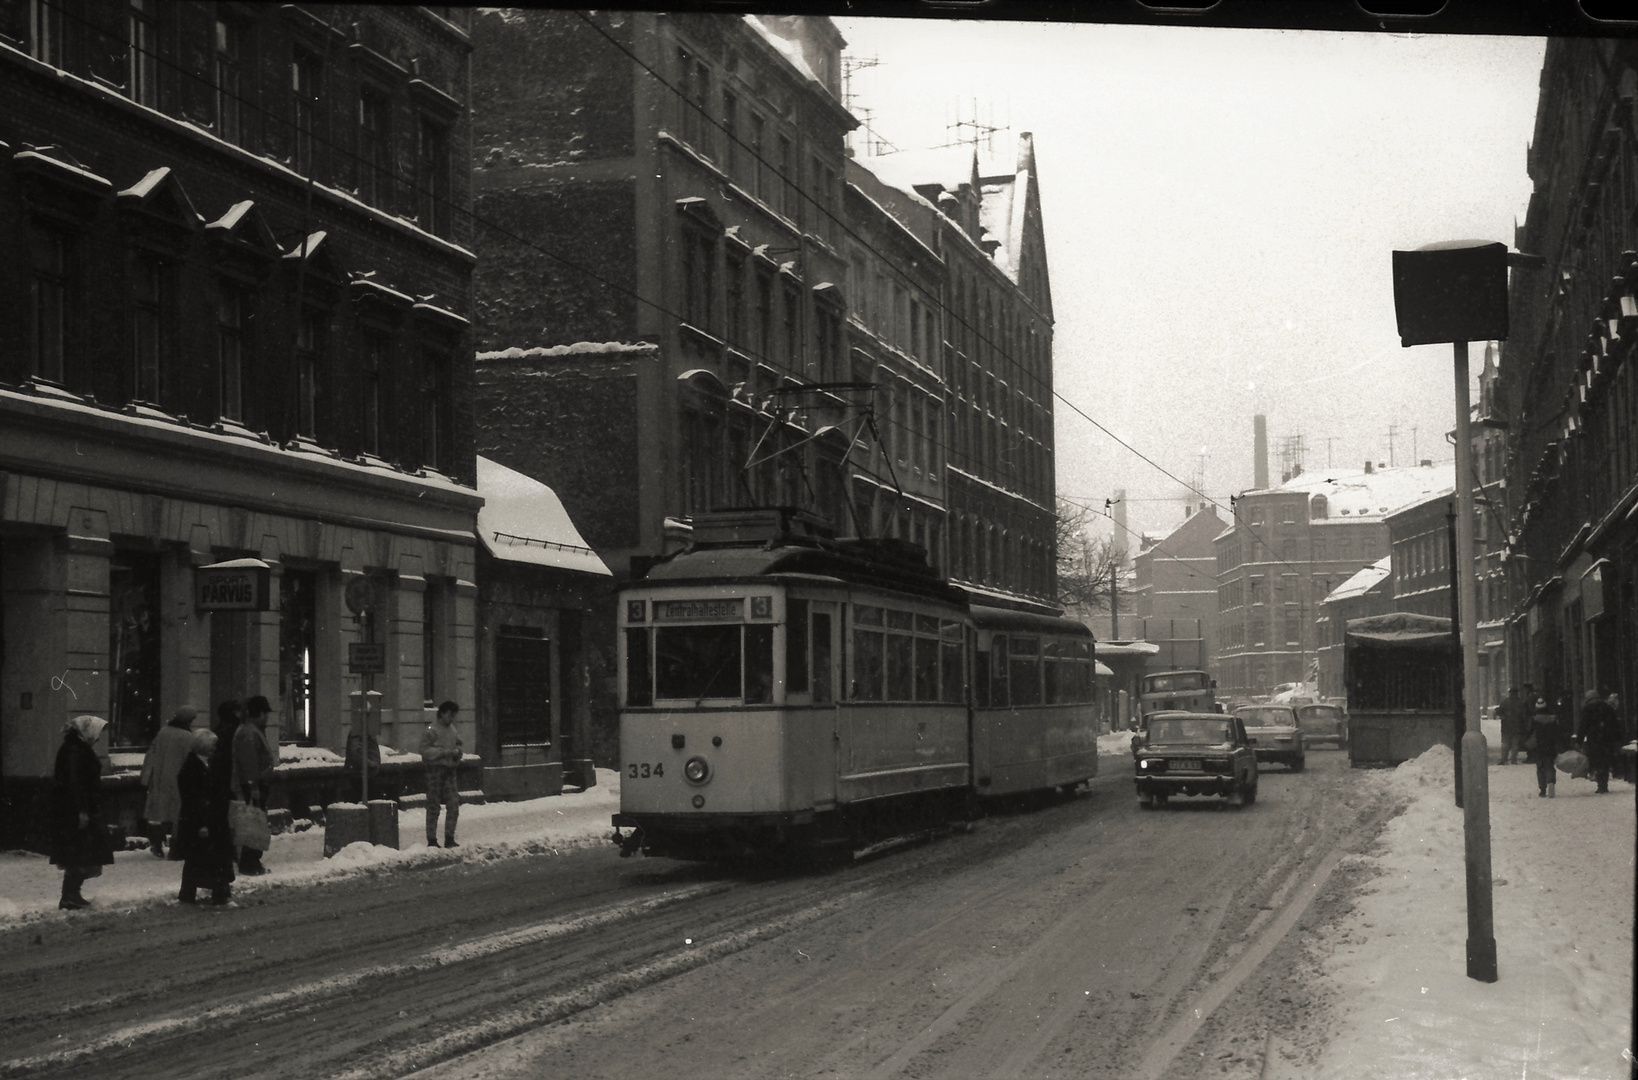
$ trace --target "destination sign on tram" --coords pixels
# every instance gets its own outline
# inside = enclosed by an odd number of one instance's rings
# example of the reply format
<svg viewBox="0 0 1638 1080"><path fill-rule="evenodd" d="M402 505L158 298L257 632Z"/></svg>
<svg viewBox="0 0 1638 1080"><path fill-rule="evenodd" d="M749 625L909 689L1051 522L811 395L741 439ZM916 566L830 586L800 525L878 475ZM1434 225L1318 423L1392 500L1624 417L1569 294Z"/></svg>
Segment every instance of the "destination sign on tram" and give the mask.
<svg viewBox="0 0 1638 1080"><path fill-rule="evenodd" d="M719 619L741 619L743 615L743 598L713 598L709 599L657 600L654 604L655 619L677 621Z"/></svg>

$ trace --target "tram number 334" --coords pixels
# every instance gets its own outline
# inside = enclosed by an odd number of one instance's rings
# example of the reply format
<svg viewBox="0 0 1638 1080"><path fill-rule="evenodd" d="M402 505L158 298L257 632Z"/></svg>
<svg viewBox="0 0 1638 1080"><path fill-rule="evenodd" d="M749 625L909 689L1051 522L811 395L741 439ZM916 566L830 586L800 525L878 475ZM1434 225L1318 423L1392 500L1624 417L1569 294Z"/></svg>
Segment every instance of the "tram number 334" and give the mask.
<svg viewBox="0 0 1638 1080"><path fill-rule="evenodd" d="M627 766L627 776L634 779L664 776L664 763L654 763L651 767L649 763L632 763Z"/></svg>

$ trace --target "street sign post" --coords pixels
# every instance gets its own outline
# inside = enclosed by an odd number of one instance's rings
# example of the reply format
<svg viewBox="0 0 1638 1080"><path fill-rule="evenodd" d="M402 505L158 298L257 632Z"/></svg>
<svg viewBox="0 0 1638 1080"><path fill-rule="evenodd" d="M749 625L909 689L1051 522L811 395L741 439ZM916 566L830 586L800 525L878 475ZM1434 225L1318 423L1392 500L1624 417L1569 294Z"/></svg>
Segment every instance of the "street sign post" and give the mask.
<svg viewBox="0 0 1638 1080"><path fill-rule="evenodd" d="M373 709L379 716L381 695L373 688L374 675L385 673L385 644L374 642L374 612L384 604L387 592L381 579L366 575L354 575L347 583L344 590L344 599L359 628L360 641L348 643L349 672L363 676L363 690L356 698L356 720L360 742L361 801L367 808L369 802L369 714Z"/></svg>
<svg viewBox="0 0 1638 1080"><path fill-rule="evenodd" d="M1468 899L1467 975L1491 983L1498 978L1491 898L1488 785L1473 775L1488 769L1487 747L1479 723L1479 679L1474 557L1474 490L1471 453L1468 341L1503 340L1508 336L1507 247L1497 242L1464 240L1431 244L1413 251L1392 252L1396 319L1403 346L1451 342L1453 346L1456 425L1455 439L1456 539L1459 573L1455 573L1463 663L1462 733L1457 742L1458 762L1465 761L1467 775L1457 774L1457 804L1464 810L1464 833L1467 841Z"/></svg>

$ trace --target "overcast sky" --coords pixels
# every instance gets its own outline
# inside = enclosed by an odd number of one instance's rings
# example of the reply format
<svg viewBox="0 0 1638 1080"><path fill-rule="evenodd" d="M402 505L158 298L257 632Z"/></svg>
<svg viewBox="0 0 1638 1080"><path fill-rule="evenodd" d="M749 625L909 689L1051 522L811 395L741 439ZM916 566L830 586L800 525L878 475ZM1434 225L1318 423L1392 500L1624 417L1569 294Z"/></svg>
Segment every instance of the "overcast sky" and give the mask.
<svg viewBox="0 0 1638 1080"><path fill-rule="evenodd" d="M1280 437L1305 436L1307 472L1359 471L1366 459L1387 461L1392 425L1394 463L1454 456L1443 435L1455 422L1450 345L1401 349L1395 329L1390 252L1438 241L1469 238L1512 243L1531 190L1526 167L1544 45L1543 39L912 20L837 19L852 56L877 57L880 65L854 74L855 111L870 109L876 132L904 150L950 142L949 121L974 117L1034 133L1056 321L1055 368L1057 392L1181 479L1191 480L1205 453L1205 491L1220 501L1252 484L1252 415L1267 414L1272 478L1278 483ZM1132 529L1165 532L1183 520L1182 487L1058 402L1056 410L1058 491L1095 506L1124 487ZM1475 344L1470 361L1476 378L1484 348Z"/></svg>

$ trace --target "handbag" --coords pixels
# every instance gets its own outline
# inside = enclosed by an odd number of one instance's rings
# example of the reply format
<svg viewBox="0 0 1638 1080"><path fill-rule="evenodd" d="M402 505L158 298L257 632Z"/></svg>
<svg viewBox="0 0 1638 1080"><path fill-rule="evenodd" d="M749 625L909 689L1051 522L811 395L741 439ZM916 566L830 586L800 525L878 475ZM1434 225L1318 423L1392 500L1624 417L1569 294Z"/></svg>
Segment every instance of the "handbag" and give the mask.
<svg viewBox="0 0 1638 1080"><path fill-rule="evenodd" d="M230 804L230 825L235 845L265 852L271 846L271 834L265 810L245 802L235 801Z"/></svg>
<svg viewBox="0 0 1638 1080"><path fill-rule="evenodd" d="M1581 778L1587 775L1589 768L1589 762L1587 756L1583 753L1574 749L1565 751L1558 756L1555 762L1555 766L1559 771L1567 773L1572 778Z"/></svg>

